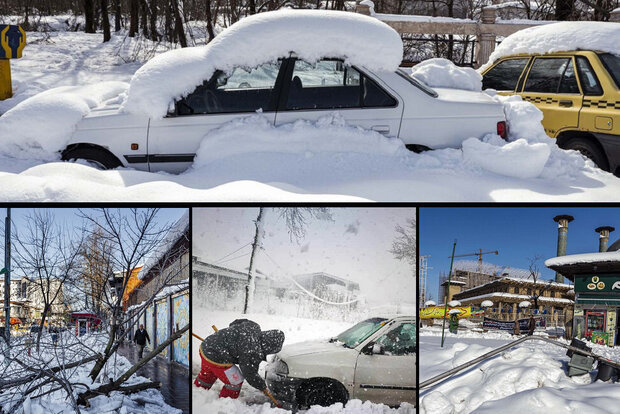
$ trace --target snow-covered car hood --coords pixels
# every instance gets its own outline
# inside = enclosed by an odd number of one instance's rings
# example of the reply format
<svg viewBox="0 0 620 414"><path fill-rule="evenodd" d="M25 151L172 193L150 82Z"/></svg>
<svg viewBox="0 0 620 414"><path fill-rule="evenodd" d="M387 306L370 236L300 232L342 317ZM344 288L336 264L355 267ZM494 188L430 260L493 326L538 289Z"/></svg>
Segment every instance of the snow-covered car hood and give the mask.
<svg viewBox="0 0 620 414"><path fill-rule="evenodd" d="M281 359L286 360L292 357L296 357L304 355L320 353L339 351L344 349L348 349L338 342L330 342L327 340L321 340L317 341L309 341L297 343L285 346L283 348L278 354Z"/></svg>

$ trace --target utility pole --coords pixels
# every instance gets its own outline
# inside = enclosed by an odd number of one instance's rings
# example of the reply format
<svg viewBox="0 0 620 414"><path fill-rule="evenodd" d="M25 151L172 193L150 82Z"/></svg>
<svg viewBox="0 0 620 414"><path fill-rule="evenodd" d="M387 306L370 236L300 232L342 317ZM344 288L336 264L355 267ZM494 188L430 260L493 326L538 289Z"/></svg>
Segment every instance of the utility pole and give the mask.
<svg viewBox="0 0 620 414"><path fill-rule="evenodd" d="M6 208L5 229L5 266L0 273L4 273L4 302L5 324L5 330L4 334L6 343L8 349L10 342L10 280L11 274L10 270L11 266L10 259L11 261L11 215L10 208Z"/></svg>
<svg viewBox="0 0 620 414"><path fill-rule="evenodd" d="M448 302L448 298L450 286L452 270L454 258L455 249L457 241L455 238L453 245L450 268L448 278L448 283L445 290L445 296L444 301L445 303L443 320L442 325L442 335L441 346L443 349L444 341L444 335L446 319L447 314Z"/></svg>

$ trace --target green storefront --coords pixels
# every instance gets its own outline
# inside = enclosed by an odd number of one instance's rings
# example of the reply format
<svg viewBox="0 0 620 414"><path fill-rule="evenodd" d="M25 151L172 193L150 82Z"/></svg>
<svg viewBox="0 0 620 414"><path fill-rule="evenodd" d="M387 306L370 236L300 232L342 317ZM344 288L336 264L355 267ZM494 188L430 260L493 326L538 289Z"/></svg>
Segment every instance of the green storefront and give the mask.
<svg viewBox="0 0 620 414"><path fill-rule="evenodd" d="M544 262L547 266L574 282L575 298L572 337L586 338L595 342L611 346L620 345L618 317L620 313L620 255L616 252L602 252L598 253L557 257Z"/></svg>
<svg viewBox="0 0 620 414"><path fill-rule="evenodd" d="M574 275L576 297L574 310L573 329L575 337L584 337L598 343L605 343L610 346L618 345L618 332L619 328L617 316L620 310L620 273L607 274L603 273L591 273L589 274L578 274Z"/></svg>

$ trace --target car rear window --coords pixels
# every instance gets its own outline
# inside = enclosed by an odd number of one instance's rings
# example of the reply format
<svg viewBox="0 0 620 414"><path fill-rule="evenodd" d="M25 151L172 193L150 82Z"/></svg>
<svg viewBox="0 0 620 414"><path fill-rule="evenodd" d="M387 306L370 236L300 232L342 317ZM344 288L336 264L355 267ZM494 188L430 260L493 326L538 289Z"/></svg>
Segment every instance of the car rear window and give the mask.
<svg viewBox="0 0 620 414"><path fill-rule="evenodd" d="M614 81L617 88L620 88L620 56L615 55L607 53L601 54L599 56L603 64Z"/></svg>
<svg viewBox="0 0 620 414"><path fill-rule="evenodd" d="M502 61L483 75L483 89L493 89L501 91L514 91L525 66L529 60L529 58L516 58Z"/></svg>

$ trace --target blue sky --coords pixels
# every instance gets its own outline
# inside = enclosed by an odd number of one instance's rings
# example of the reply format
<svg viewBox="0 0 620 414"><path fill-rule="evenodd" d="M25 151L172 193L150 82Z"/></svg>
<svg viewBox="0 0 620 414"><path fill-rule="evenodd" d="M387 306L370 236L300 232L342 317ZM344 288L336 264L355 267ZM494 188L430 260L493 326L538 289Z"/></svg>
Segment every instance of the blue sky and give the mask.
<svg viewBox="0 0 620 414"><path fill-rule="evenodd" d="M598 234L593 230L597 227L610 225L619 229L610 235L610 244L620 237L620 208L582 207L560 207L472 207L446 208L436 207L420 208L419 231L419 255L430 255L428 262L429 269L427 277L428 293L437 300L439 272L448 273L450 264L450 257L453 241L457 239L455 255L473 253L481 249L485 251L499 250L499 255L490 254L483 256L483 261L502 266L527 269L529 265L528 259L537 255L541 256L540 268L543 279L552 279L555 273L543 265L545 259L556 256L557 248L557 224L553 221L553 217L560 214L570 214L576 219L568 225L567 254L574 254L598 251ZM477 255L460 259L477 261Z"/></svg>
<svg viewBox="0 0 620 414"><path fill-rule="evenodd" d="M75 214L79 213L77 208L51 208L55 218L56 223L67 227L79 229L82 225L82 219ZM158 215L158 223L162 226L176 222L184 213L188 209L184 208L162 208ZM15 234L15 230L22 226L26 223L26 217L34 212L34 208L12 208L11 213L13 225L12 233ZM4 266L4 232L6 212L6 208L0 208L0 268ZM20 275L14 273L13 277L19 277ZM83 209L87 213L90 209Z"/></svg>

